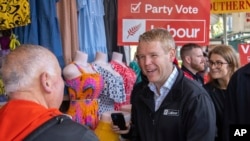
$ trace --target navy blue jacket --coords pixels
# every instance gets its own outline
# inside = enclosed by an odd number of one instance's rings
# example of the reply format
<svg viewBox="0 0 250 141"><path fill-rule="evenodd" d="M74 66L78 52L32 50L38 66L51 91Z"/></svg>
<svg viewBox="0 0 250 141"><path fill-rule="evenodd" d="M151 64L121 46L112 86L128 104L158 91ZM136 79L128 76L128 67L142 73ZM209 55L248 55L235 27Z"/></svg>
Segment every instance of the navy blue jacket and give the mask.
<svg viewBox="0 0 250 141"><path fill-rule="evenodd" d="M141 87L141 90L137 90L136 93L133 93L134 97L132 104L132 118L131 141L164 141L168 140L173 141L213 141L215 136L216 130L216 118L215 111L213 103L211 99L203 87L200 86L197 82L190 80L184 76L183 72L178 68L179 74L177 79L169 93L164 100L159 109L155 111L154 97L154 93L145 85Z"/></svg>

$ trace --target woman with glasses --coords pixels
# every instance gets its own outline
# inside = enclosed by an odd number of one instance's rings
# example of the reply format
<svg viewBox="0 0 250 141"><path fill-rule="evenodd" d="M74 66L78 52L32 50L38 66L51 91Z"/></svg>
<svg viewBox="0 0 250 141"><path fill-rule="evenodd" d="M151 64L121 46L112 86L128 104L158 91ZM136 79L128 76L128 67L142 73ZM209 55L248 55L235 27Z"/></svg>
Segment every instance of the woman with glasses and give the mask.
<svg viewBox="0 0 250 141"><path fill-rule="evenodd" d="M216 112L216 116L217 134L215 140L216 141L221 141L222 139L222 125L224 106L225 94L227 86L232 75L240 66L238 56L234 49L230 46L224 45L219 45L210 51L208 56L209 62L209 67L210 71L209 72L209 76L210 78L208 83L204 85L204 87L207 91L211 97L212 101L213 100Z"/></svg>

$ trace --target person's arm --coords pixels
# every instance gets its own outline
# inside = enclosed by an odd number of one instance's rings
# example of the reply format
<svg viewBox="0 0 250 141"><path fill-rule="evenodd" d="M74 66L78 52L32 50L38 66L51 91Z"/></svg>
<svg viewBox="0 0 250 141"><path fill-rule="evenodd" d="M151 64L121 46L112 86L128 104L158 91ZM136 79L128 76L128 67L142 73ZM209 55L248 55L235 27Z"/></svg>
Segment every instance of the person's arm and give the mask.
<svg viewBox="0 0 250 141"><path fill-rule="evenodd" d="M186 105L187 105L183 112L185 112L183 121L185 129L187 140L188 141L213 141L215 137L216 131L216 114L214 106L212 101L210 97L209 97L207 93L202 93L201 95L197 96L189 101Z"/></svg>

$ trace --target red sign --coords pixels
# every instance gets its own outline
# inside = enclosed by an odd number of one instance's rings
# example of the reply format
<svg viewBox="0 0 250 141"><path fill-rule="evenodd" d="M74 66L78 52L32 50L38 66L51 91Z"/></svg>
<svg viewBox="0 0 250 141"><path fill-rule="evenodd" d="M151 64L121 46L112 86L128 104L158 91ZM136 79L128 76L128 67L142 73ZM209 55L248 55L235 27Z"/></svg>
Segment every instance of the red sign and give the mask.
<svg viewBox="0 0 250 141"><path fill-rule="evenodd" d="M148 30L159 27L168 29L173 36L175 40L177 45L182 45L186 43L196 43L200 45L209 45L209 34L210 12L210 0L118 0L118 45L137 45L138 39L141 34Z"/></svg>
<svg viewBox="0 0 250 141"><path fill-rule="evenodd" d="M240 58L240 62L242 66L250 62L250 44L239 44L238 46L238 50Z"/></svg>

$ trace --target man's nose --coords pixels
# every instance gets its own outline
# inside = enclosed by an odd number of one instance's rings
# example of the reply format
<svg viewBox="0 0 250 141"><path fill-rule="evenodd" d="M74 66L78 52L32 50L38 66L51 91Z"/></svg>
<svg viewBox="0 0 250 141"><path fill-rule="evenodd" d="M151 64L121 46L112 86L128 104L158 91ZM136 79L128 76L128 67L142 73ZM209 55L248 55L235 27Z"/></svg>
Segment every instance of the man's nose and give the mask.
<svg viewBox="0 0 250 141"><path fill-rule="evenodd" d="M151 64L152 60L152 58L148 56L146 57L145 58L145 65Z"/></svg>

